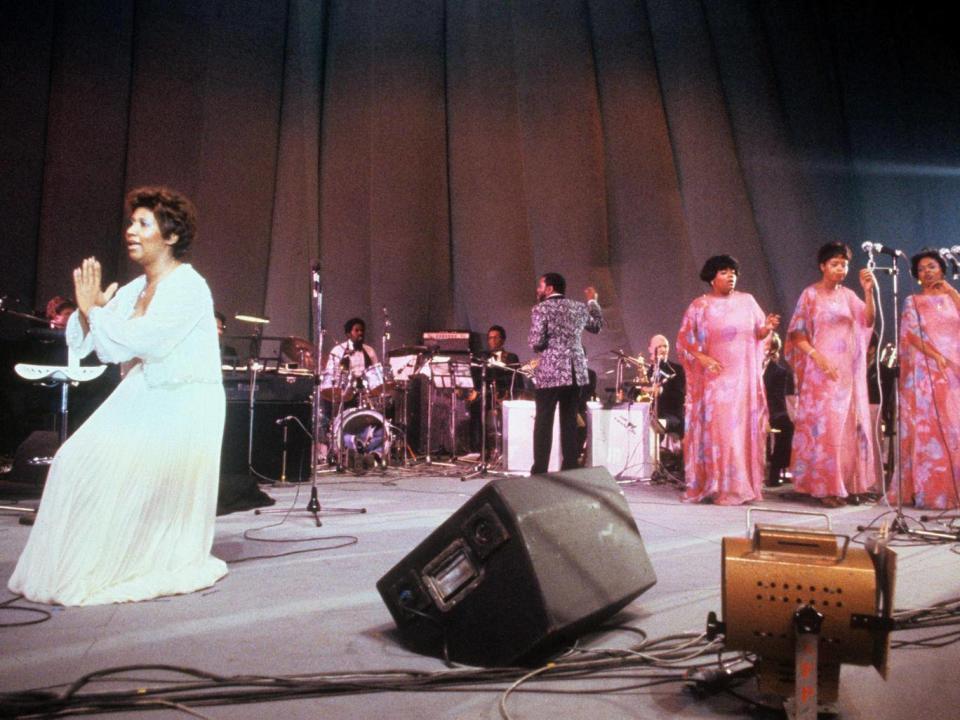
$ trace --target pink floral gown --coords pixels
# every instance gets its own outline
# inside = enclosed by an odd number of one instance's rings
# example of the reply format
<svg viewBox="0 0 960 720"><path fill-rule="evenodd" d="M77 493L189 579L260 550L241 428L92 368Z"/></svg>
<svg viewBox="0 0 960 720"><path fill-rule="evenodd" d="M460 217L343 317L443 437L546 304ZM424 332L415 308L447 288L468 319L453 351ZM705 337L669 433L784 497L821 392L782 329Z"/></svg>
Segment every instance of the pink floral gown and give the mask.
<svg viewBox="0 0 960 720"><path fill-rule="evenodd" d="M795 372L798 399L791 468L796 491L816 497L843 496L866 493L875 484L875 468L866 371L866 356L871 330L866 318L866 304L851 290L842 286L830 293L810 285L801 294L789 327L786 355ZM818 368L812 359L796 347L792 339L797 332L803 332L812 344L837 370L839 378L833 381Z"/></svg>
<svg viewBox="0 0 960 720"><path fill-rule="evenodd" d="M900 359L900 454L903 501L921 507L942 509L958 507L958 484L960 480L960 313L950 297L943 295L918 295L907 297L901 318ZM909 336L925 339L952 363L945 371L940 369L936 362L919 351L908 340ZM896 502L896 484L889 493Z"/></svg>
<svg viewBox="0 0 960 720"><path fill-rule="evenodd" d="M677 341L677 346L687 379L685 410L684 462L687 487L685 499L692 501L711 500L719 504L740 504L761 498L764 475L765 439L768 423L762 376L763 343L756 338L756 332L765 325L765 316L752 295L734 291L730 296L703 295L692 302L685 313ZM723 368L719 373L707 372L691 353L695 350L707 354L722 364Z"/></svg>

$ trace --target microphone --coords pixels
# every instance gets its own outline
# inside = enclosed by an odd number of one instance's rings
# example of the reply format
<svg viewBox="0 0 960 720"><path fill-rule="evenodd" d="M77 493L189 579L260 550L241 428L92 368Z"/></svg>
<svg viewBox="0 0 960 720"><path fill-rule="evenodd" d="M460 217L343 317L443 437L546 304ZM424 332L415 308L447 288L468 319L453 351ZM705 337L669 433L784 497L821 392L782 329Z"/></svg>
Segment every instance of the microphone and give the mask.
<svg viewBox="0 0 960 720"><path fill-rule="evenodd" d="M870 253L872 252L886 255L897 258L905 258L906 256L901 250L889 247L879 243L864 242L861 247L863 251Z"/></svg>
<svg viewBox="0 0 960 720"><path fill-rule="evenodd" d="M952 265L953 271L953 279L957 279L960 274L960 264L958 264L957 255L954 253L952 248L940 248L938 252L941 258ZM957 250L960 250L960 246L955 246Z"/></svg>
<svg viewBox="0 0 960 720"><path fill-rule="evenodd" d="M290 421L297 420L296 416L288 415L275 421L276 426L282 425Z"/></svg>

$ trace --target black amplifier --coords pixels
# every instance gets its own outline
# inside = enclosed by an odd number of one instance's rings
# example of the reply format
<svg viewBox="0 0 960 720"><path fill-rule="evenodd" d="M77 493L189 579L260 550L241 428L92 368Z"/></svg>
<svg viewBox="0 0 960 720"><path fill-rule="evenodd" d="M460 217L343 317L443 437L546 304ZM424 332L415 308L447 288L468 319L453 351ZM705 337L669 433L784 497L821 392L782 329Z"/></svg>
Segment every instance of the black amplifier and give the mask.
<svg viewBox="0 0 960 720"><path fill-rule="evenodd" d="M254 402L291 403L310 403L313 392L314 379L312 374L284 373L274 371L257 373L254 391ZM249 403L253 375L247 371L224 371L223 376L227 403Z"/></svg>

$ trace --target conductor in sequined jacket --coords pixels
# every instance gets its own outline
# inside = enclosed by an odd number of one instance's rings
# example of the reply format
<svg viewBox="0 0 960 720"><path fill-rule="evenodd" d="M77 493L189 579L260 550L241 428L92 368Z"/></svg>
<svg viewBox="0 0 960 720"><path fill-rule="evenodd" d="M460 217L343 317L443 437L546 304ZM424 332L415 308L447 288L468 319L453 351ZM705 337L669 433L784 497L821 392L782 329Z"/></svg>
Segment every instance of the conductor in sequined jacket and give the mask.
<svg viewBox="0 0 960 720"><path fill-rule="evenodd" d="M579 452L577 440L577 407L579 387L588 383L587 363L581 340L583 330L598 334L602 325L602 315L595 288L585 288L586 303L565 298L566 279L556 273L547 273L539 277L537 289L538 304L533 308L528 341L533 350L541 355L534 376L535 384L536 416L534 426L534 463L531 470L532 475L547 472L551 449L555 409L559 403L560 438L562 454L562 470L577 468Z"/></svg>

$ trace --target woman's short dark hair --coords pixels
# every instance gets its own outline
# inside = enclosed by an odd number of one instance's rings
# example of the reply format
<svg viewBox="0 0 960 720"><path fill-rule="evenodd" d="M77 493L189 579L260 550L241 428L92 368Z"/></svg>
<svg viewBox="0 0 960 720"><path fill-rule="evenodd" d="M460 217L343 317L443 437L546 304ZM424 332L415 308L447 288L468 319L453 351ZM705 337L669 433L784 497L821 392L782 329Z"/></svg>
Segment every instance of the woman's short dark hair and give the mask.
<svg viewBox="0 0 960 720"><path fill-rule="evenodd" d="M360 325L365 333L365 322L362 318L357 317L349 319L345 322L344 327L344 333L349 335L355 325Z"/></svg>
<svg viewBox="0 0 960 720"><path fill-rule="evenodd" d="M919 252L911 257L911 273L914 278L918 278L918 270L919 262L926 258L934 259L940 267L945 277L947 273L947 267L946 262L936 249L927 247L921 249Z"/></svg>
<svg viewBox="0 0 960 720"><path fill-rule="evenodd" d="M130 216L137 209L142 207L151 211L157 220L162 237L168 239L175 234L178 238L172 249L174 257L179 259L185 256L191 244L196 237L196 210L192 202L184 195L167 187L158 186L154 187L141 187L131 190L125 198Z"/></svg>
<svg viewBox="0 0 960 720"><path fill-rule="evenodd" d="M732 269L739 276L740 264L732 255L722 254L708 258L700 272L700 279L708 284L711 283L718 273L722 270Z"/></svg>
<svg viewBox="0 0 960 720"><path fill-rule="evenodd" d="M823 245L818 249L817 260L818 266L835 258L842 258L850 261L852 258L852 252L849 246L844 243L837 241L833 241Z"/></svg>
<svg viewBox="0 0 960 720"><path fill-rule="evenodd" d="M542 275L545 286L549 286L553 288L554 292L562 294L565 294L566 283L564 278L560 273L549 272Z"/></svg>

